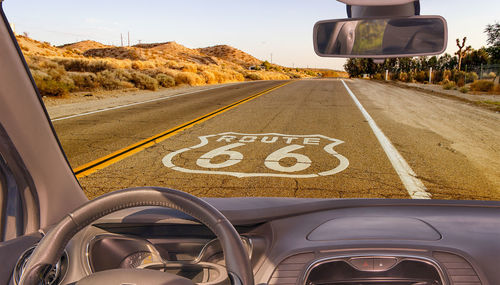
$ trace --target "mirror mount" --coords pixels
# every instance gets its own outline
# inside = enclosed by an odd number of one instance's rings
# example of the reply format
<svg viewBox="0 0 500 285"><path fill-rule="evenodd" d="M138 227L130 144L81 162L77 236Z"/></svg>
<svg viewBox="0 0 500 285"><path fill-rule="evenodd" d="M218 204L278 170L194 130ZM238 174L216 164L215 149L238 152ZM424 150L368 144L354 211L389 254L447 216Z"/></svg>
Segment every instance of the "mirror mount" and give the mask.
<svg viewBox="0 0 500 285"><path fill-rule="evenodd" d="M401 16L416 16L420 15L420 4L419 0L336 0L345 4L348 18L376 17Z"/></svg>

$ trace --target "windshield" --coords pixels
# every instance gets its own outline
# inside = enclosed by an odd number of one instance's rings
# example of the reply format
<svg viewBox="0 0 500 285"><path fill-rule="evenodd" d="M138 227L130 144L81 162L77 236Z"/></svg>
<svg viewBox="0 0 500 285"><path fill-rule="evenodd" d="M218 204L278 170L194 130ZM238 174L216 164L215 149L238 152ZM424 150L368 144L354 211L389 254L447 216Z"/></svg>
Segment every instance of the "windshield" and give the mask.
<svg viewBox="0 0 500 285"><path fill-rule="evenodd" d="M311 35L314 24L320 20L347 17L345 4L335 1L155 1L145 3L134 1L6 1L4 7L67 158L86 195L91 199L115 190L139 186L160 186L181 190L202 197L394 198L417 199L500 200L500 34L499 1L420 1L421 15L442 15L448 22L449 43L445 53L434 56L375 60L322 58L315 54ZM357 38L352 50L372 50L382 45L383 33L376 21L365 21L351 34ZM411 42L416 48L426 42Z"/></svg>

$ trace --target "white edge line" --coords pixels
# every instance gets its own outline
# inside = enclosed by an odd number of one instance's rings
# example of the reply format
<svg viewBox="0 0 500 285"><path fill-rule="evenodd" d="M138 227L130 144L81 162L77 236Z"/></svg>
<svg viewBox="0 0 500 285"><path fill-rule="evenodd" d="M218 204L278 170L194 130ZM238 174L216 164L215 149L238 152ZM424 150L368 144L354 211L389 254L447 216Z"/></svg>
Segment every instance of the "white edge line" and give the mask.
<svg viewBox="0 0 500 285"><path fill-rule="evenodd" d="M98 110L81 113L63 117L57 118L50 120L53 122L78 117L84 116L97 113L113 110L128 107L147 103L164 100L173 98L192 94L201 92L206 91L222 88L233 85L238 85L253 82L255 81L247 81L245 82L233 83L233 84L204 89L202 90L197 90L189 92L177 94L169 96L152 99L148 100L121 105L113 107L106 108Z"/></svg>
<svg viewBox="0 0 500 285"><path fill-rule="evenodd" d="M382 147L391 163L397 173L412 199L431 199L431 194L427 192L427 189L423 183L418 179L416 174L385 135L372 118L343 80L341 80L345 88L367 121Z"/></svg>

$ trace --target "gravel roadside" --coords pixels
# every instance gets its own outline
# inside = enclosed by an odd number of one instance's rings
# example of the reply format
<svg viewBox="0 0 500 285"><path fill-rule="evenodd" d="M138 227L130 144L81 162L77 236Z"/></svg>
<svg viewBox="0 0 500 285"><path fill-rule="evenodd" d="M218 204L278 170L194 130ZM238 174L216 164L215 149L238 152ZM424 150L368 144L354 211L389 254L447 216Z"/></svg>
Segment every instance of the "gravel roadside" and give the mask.
<svg viewBox="0 0 500 285"><path fill-rule="evenodd" d="M479 93L475 94L469 93L463 93L458 90L446 90L440 85L432 84L412 83L408 83L396 81L376 81L380 83L394 85L399 87L411 89L424 92L433 95L443 97L460 101L476 105L493 111L500 112L500 94L493 94Z"/></svg>
<svg viewBox="0 0 500 285"><path fill-rule="evenodd" d="M372 81L356 79L349 81L357 91L361 93L364 100L368 100L377 107L377 111L394 121L410 127L432 132L450 141L449 149L465 155L477 168L481 170L490 181L500 190L500 113L481 108L477 105L464 103L463 100L449 100L452 97L431 95L427 92L418 91L412 88L394 88L387 88L387 83L378 81Z"/></svg>

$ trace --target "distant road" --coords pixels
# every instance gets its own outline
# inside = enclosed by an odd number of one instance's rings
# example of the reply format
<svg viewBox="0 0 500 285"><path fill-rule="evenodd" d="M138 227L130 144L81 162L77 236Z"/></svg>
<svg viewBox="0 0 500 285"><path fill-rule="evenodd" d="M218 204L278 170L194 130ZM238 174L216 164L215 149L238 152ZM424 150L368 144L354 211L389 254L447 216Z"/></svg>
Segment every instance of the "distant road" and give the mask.
<svg viewBox="0 0 500 285"><path fill-rule="evenodd" d="M492 164L493 170L486 173L479 163L482 156L474 155L484 149L494 160L498 153L473 141L453 141L449 138L461 139L462 122L456 121L456 131L446 133L444 127L454 120L453 116L432 118L430 111L440 104L452 108L464 108L457 102L444 102L425 94L372 82L330 79L326 80L268 81L229 86L159 101L136 105L54 122L57 133L72 165L88 195L92 197L120 188L147 185L163 186L182 190L201 196L233 197L241 196L320 197L349 198L422 198L445 199L500 199L496 166ZM481 124L493 124L499 116L492 113L476 114L471 108L470 123L478 116L482 116ZM467 147L462 154L460 146L473 144L482 149L470 154ZM499 142L484 132L484 137L494 149ZM441 108L443 115L456 112Z"/></svg>

